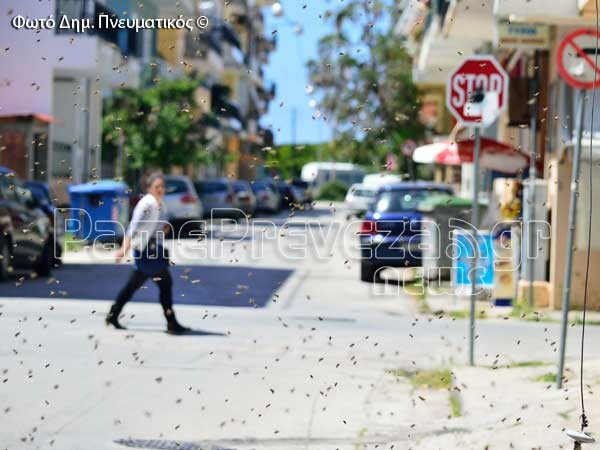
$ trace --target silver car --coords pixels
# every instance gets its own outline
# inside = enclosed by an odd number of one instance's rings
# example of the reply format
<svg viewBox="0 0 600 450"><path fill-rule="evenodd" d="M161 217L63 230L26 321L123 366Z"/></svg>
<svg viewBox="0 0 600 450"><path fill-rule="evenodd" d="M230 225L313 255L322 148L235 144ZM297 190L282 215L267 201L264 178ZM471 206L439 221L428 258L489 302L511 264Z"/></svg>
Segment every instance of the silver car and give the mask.
<svg viewBox="0 0 600 450"><path fill-rule="evenodd" d="M242 180L237 180L232 183L234 194L234 203L238 209L242 210L245 214L249 215L253 215L256 210L256 197L253 192L250 183L246 181Z"/></svg>
<svg viewBox="0 0 600 450"><path fill-rule="evenodd" d="M349 219L352 216L360 216L366 212L371 202L373 201L378 190L378 186L359 184L353 184L348 191L345 198L345 207Z"/></svg>
<svg viewBox="0 0 600 450"><path fill-rule="evenodd" d="M165 177L166 185L166 190L164 200L166 204L168 217L170 222L174 227L178 227L191 220L201 220L203 216L203 206L190 179L186 176L180 176L170 175Z"/></svg>
<svg viewBox="0 0 600 450"><path fill-rule="evenodd" d="M280 197L278 188L275 182L268 180L264 180L260 181L255 181L252 185L252 190L256 198L256 204L257 210L272 212L278 212L280 209Z"/></svg>
<svg viewBox="0 0 600 450"><path fill-rule="evenodd" d="M235 193L231 182L226 178L217 178L194 182L194 186L203 203L205 210L206 217L229 217L237 215L236 210L238 208L235 202Z"/></svg>

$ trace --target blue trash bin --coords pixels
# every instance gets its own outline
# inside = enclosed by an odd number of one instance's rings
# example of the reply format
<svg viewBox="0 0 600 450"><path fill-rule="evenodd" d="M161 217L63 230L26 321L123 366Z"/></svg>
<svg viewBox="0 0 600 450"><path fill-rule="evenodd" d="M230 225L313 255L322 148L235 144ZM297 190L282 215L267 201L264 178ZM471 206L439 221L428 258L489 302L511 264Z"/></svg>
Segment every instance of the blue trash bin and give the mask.
<svg viewBox="0 0 600 450"><path fill-rule="evenodd" d="M70 216L67 222L67 231L73 233L76 239L89 242L97 241L102 242L113 242L120 241L128 224L129 216L129 187L124 183L111 180L100 180L102 181L69 186L69 192L71 207Z"/></svg>

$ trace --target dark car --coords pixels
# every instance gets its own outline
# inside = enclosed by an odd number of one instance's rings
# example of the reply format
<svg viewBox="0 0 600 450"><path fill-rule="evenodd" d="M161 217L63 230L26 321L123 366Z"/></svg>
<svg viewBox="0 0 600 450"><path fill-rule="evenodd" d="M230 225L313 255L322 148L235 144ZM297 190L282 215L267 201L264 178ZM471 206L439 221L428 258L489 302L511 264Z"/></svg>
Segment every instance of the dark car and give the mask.
<svg viewBox="0 0 600 450"><path fill-rule="evenodd" d="M44 212L48 218L55 232L55 242L54 265L60 265L64 246L65 220L60 208L58 208L55 201L52 197L50 189L47 183L35 181L24 181L24 186L29 189L40 207Z"/></svg>
<svg viewBox="0 0 600 450"><path fill-rule="evenodd" d="M312 206L313 198L312 192L309 183L300 179L294 179L291 183L291 187L295 194L297 202L302 205Z"/></svg>
<svg viewBox="0 0 600 450"><path fill-rule="evenodd" d="M422 265L421 250L421 228L422 214L416 210L420 202L431 196L452 194L454 190L448 185L425 182L416 182L412 183L401 183L382 186L376 195L374 201L369 208L361 225L360 235L361 253L361 280L372 282L376 279L377 271L384 267L413 267Z"/></svg>
<svg viewBox="0 0 600 450"><path fill-rule="evenodd" d="M280 198L280 209L290 209L299 203L295 193L291 185L285 182L279 182L277 186Z"/></svg>
<svg viewBox="0 0 600 450"><path fill-rule="evenodd" d="M50 221L29 189L25 187L10 169L0 166L0 280L7 279L12 269L32 269L39 275L46 276L51 272L54 260L54 231Z"/></svg>

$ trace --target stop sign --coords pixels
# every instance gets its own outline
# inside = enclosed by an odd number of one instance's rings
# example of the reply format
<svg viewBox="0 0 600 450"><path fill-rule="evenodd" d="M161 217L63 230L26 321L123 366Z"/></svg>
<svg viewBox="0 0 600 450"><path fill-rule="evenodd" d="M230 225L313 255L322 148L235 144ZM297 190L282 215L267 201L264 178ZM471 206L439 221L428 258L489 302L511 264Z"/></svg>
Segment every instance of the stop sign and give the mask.
<svg viewBox="0 0 600 450"><path fill-rule="evenodd" d="M492 55L475 55L468 58L450 75L446 91L446 105L456 120L466 125L478 126L482 124L483 112L469 103L472 95L476 89L481 88L488 98L493 98L497 102L491 113L496 116L507 106L508 86L508 75Z"/></svg>

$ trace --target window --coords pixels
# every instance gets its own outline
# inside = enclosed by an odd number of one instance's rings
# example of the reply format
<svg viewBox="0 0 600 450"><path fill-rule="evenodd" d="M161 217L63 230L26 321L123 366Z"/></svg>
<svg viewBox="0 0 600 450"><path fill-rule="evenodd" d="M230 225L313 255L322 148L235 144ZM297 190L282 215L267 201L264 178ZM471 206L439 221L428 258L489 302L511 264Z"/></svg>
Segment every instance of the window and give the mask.
<svg viewBox="0 0 600 450"><path fill-rule="evenodd" d="M166 194L172 194L187 193L188 191L188 186L186 182L182 180L170 179L166 181Z"/></svg>
<svg viewBox="0 0 600 450"><path fill-rule="evenodd" d="M411 211L416 210L420 202L434 195L450 195L449 191L441 189L418 189L410 190L406 190L390 191L381 193L377 199L375 207L375 212Z"/></svg>

